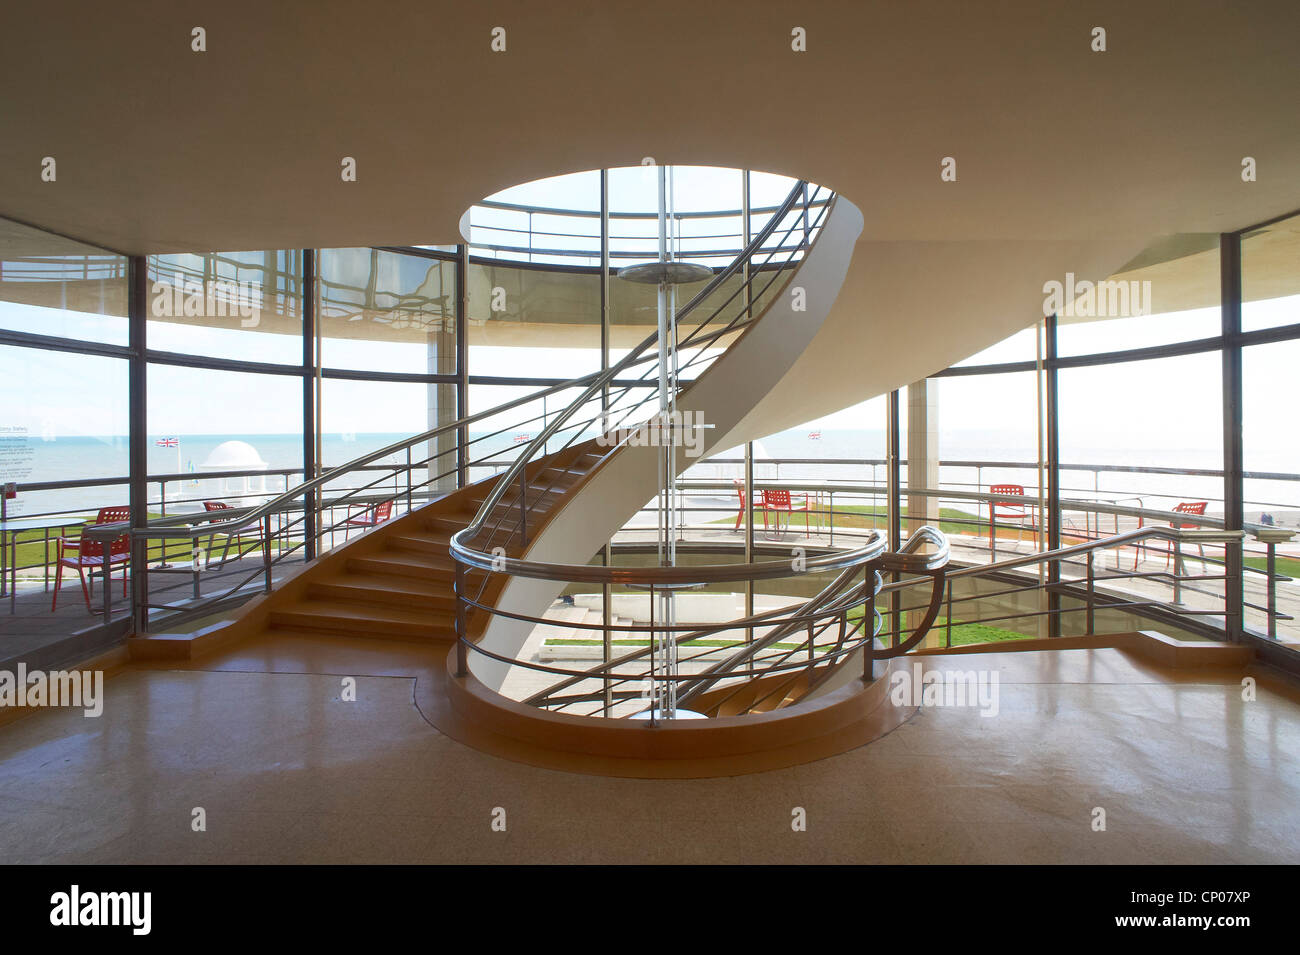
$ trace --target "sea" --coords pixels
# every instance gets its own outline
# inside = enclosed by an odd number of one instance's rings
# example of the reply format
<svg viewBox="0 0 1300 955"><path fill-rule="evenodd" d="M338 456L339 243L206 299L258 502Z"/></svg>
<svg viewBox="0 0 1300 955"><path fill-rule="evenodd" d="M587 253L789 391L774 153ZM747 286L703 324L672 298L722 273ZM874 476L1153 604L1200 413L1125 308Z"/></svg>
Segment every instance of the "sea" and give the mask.
<svg viewBox="0 0 1300 955"><path fill-rule="evenodd" d="M187 510L182 499L263 499L303 480L300 472L283 475L275 471L302 468L302 437L296 434L170 434L148 436L148 467L151 475L183 474L167 483L165 503L158 482L150 485L151 509ZM1221 513L1222 479L1216 476L1106 471L1091 466L1109 466L1215 470L1222 466L1217 449L1151 448L1144 451L1063 447L1063 498L1103 499L1167 510L1180 500L1209 500L1208 514ZM884 483L885 434L879 429L789 430L755 442L756 478L764 481ZM0 433L0 483L31 484L121 478L129 470L126 437L33 435L13 430ZM987 431L942 436L941 457L944 462L994 461L995 467L945 463L940 472L941 485L955 489L986 490L993 483L1019 484L1035 496L1038 482L1037 449L1020 433ZM24 492L5 502L8 517L93 511L98 507L127 502L125 483ZM1268 513L1279 523L1294 527L1300 512L1300 480L1248 480L1247 521ZM322 434L322 462L329 468L402 440L403 433ZM205 477L221 459L213 453L232 440L248 445L252 462L265 462L265 473L249 478L226 479ZM687 477L700 480L743 478L743 447L723 451L692 466ZM507 433L478 441L475 451L505 461L532 435ZM1261 471L1296 470L1294 462L1279 454L1278 460L1250 460L1247 465ZM475 468L473 478L485 476L498 468ZM405 460L403 452L381 460L395 464Z"/></svg>

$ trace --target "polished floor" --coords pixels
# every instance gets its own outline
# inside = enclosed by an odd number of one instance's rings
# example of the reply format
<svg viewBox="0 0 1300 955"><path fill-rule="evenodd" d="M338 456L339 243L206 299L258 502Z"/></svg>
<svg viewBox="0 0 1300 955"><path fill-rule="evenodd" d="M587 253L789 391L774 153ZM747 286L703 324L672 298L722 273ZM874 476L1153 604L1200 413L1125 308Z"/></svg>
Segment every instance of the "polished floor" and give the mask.
<svg viewBox="0 0 1300 955"><path fill-rule="evenodd" d="M88 720L77 711L43 711L0 726L0 856L7 862L117 863L122 862L596 862L1207 863L1300 862L1300 694L1260 669L1256 701L1243 701L1239 671L1158 671L1113 649L930 658L937 665L999 672L999 714L986 718L973 708L923 707L902 727L865 748L786 770L739 777L685 781L600 778L539 769L481 754L437 732L414 705L414 684L436 660L411 646L285 635L244 647L186 669L130 667L107 681L104 716ZM356 677L356 702L344 701L343 676ZM807 831L791 829L795 807L806 810ZM206 832L191 831L197 807L206 814ZM1106 831L1093 831L1094 809L1105 809ZM495 808L505 809L505 832L492 829Z"/></svg>

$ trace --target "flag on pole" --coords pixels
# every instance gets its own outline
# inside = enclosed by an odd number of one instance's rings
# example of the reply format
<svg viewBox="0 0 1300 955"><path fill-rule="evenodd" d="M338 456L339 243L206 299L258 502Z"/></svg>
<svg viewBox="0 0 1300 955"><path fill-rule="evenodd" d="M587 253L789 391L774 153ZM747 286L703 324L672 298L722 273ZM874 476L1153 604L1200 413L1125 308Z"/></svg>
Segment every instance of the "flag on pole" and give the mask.
<svg viewBox="0 0 1300 955"><path fill-rule="evenodd" d="M155 444L159 447L179 447L179 439L175 437L164 437L156 440Z"/></svg>

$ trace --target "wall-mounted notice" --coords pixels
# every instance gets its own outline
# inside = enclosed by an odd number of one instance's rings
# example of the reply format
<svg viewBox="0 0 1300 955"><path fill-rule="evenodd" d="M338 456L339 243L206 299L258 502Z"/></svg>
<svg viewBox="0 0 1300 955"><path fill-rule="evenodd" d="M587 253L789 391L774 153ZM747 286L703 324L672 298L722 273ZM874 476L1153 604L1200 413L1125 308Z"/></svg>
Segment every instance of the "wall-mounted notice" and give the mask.
<svg viewBox="0 0 1300 955"><path fill-rule="evenodd" d="M0 425L0 485L11 483L21 483L27 481L32 474L35 451L27 426ZM21 512L21 500L7 501L6 512L11 515Z"/></svg>

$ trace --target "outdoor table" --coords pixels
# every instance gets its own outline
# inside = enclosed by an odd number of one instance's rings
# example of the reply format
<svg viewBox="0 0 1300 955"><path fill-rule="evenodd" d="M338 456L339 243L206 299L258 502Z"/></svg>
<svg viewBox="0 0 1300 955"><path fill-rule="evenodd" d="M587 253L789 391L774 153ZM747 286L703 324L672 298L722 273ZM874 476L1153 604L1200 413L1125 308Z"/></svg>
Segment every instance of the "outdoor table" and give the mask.
<svg viewBox="0 0 1300 955"><path fill-rule="evenodd" d="M0 598L8 594L10 601L10 614L15 613L17 566L17 537L22 531L42 530L46 559L43 563L44 587L48 592L50 582L49 577L48 546L50 539L49 530L83 526L88 519L84 517L65 518L51 517L5 519L0 522Z"/></svg>

